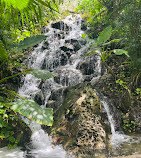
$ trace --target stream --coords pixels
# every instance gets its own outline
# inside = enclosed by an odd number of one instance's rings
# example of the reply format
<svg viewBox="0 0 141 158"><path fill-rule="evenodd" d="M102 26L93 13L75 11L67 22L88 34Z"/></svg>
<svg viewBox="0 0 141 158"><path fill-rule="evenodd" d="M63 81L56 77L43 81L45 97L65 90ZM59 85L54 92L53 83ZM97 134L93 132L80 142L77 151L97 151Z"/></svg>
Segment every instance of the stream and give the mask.
<svg viewBox="0 0 141 158"><path fill-rule="evenodd" d="M24 62L28 65L29 68L36 69L41 69L50 71L57 75L58 77L47 80L43 82L41 79L36 78L30 74L26 75L23 83L19 89L18 94L25 98L33 99L37 102L42 106L46 107L48 100L51 95L51 91L56 89L70 86L78 84L88 80L97 80L101 75L101 70L99 52L97 51L91 56L84 56L89 50L90 42L86 41L81 38L84 33L82 25L83 20L81 19L80 15L70 15L60 22L52 23L45 28L44 33L47 36L47 40L40 43L33 51ZM19 148L9 150L5 147L0 149L0 158L71 158L75 157L70 153L68 153L63 149L62 145L56 145L56 146L52 144L52 138L43 130L39 124L32 122L27 119L23 118L28 125L32 131L31 142L25 146L27 150L23 151ZM115 130L115 122L112 115L105 97L102 98L101 103L106 111L111 128L111 133L112 133L110 141L112 146L110 153L110 155L115 155L115 156L132 154L135 153L135 154L140 153L141 145L141 140L139 136L128 136L120 132ZM85 70L84 66L87 67Z"/></svg>

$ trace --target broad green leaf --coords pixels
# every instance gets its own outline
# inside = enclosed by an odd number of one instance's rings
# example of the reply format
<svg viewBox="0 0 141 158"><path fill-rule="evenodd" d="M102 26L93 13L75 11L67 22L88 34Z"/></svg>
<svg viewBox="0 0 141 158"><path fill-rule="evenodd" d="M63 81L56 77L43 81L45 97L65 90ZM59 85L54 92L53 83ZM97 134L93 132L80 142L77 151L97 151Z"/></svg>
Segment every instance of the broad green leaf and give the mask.
<svg viewBox="0 0 141 158"><path fill-rule="evenodd" d="M109 45L109 44L118 42L122 39L114 39L108 42L103 44L103 47L105 45Z"/></svg>
<svg viewBox="0 0 141 158"><path fill-rule="evenodd" d="M100 45L103 43L104 43L108 40L110 39L112 32L112 28L113 27L109 26L103 30L100 34L97 39L97 44Z"/></svg>
<svg viewBox="0 0 141 158"><path fill-rule="evenodd" d="M130 57L127 51L126 51L122 49L115 49L111 51L113 52L117 55L121 55L124 54L128 57Z"/></svg>
<svg viewBox="0 0 141 158"><path fill-rule="evenodd" d="M51 73L51 72L44 70L32 69L34 70L30 70L32 71L28 73L30 73L37 78L42 79L48 79L56 76L56 75Z"/></svg>
<svg viewBox="0 0 141 158"><path fill-rule="evenodd" d="M52 126L53 120L53 109L51 108L41 108L37 103L32 100L21 100L19 101L18 101L10 103L11 107L10 107L13 111L17 112L30 119L33 120L38 123L41 124L49 126Z"/></svg>
<svg viewBox="0 0 141 158"><path fill-rule="evenodd" d="M6 60L8 58L8 54L4 46L2 41L0 39L0 61Z"/></svg>
<svg viewBox="0 0 141 158"><path fill-rule="evenodd" d="M17 47L20 49L25 49L30 48L38 44L47 38L45 37L47 36L41 35L36 35L38 36L33 36L25 38L22 42L21 40Z"/></svg>

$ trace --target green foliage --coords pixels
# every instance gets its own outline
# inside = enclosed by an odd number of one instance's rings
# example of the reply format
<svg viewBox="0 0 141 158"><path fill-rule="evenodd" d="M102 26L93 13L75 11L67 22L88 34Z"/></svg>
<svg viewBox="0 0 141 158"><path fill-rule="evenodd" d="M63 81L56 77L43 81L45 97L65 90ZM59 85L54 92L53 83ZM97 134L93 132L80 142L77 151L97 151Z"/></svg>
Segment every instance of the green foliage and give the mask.
<svg viewBox="0 0 141 158"><path fill-rule="evenodd" d="M56 76L57 75L53 74L50 72L46 70L31 69L28 69L23 72L15 74L11 76L6 77L0 80L0 84L1 83L9 79L20 75L29 73L40 79L48 79Z"/></svg>
<svg viewBox="0 0 141 158"><path fill-rule="evenodd" d="M53 74L52 73L45 70L41 70L33 69L33 71L32 69L30 73L36 77L36 78L43 79L48 79L56 76L57 75Z"/></svg>
<svg viewBox="0 0 141 158"><path fill-rule="evenodd" d="M99 22L103 13L105 9L102 4L101 4L96 0L81 0L83 1L79 1L79 5L78 6L75 10L75 11L84 15L84 17L86 17L89 22L92 22L94 20ZM95 17L92 17L93 16Z"/></svg>
<svg viewBox="0 0 141 158"><path fill-rule="evenodd" d="M131 132L129 133L134 132L135 132L135 129L136 125L135 121L129 119L128 112L127 114L123 114L122 112L121 117L122 115L123 124L123 128L125 132Z"/></svg>
<svg viewBox="0 0 141 158"><path fill-rule="evenodd" d="M8 7L13 6L13 8L17 9L22 10L28 7L30 0L14 1L16 0L1 0L1 2L2 6L4 2L7 8L7 6L10 6Z"/></svg>
<svg viewBox="0 0 141 158"><path fill-rule="evenodd" d="M47 22L49 18L52 19L54 12L58 12L58 4L63 2L60 0L51 0L53 1L47 0L48 1L40 0L24 0L20 1L12 0L1 0L0 3L0 75L0 134L0 139L6 139L9 144L8 147L12 147L14 144L14 148L18 144L19 140L15 138L15 127L19 125L19 121L22 127L21 120L17 114L17 112L22 114L29 118L34 120L39 123L51 126L53 121L53 113L52 109L41 108L38 104L31 100L26 100L13 91L5 88L7 80L23 74L30 73L39 78L46 79L55 76L49 72L41 70L30 70L26 69L26 67L22 65L20 57L24 55L20 51L24 49L30 48L41 42L43 40L47 37L42 35L36 35L41 34L42 28L43 19L43 15L48 18L44 18ZM13 102L16 97L21 97L22 101Z"/></svg>
<svg viewBox="0 0 141 158"><path fill-rule="evenodd" d="M131 57L128 55L128 52L122 49L114 49L113 52L117 55L123 55L124 53L127 57Z"/></svg>
<svg viewBox="0 0 141 158"><path fill-rule="evenodd" d="M100 45L104 43L108 40L109 40L112 34L112 28L113 27L109 26L105 28L100 34L97 39L97 44Z"/></svg>
<svg viewBox="0 0 141 158"><path fill-rule="evenodd" d="M111 38L112 32L112 28L113 27L109 26L107 27L101 32L100 33L97 39L97 41L93 40L91 40L92 45L91 48L92 49L98 49L100 52L101 61L104 62L105 62L108 57L112 55L110 54L113 53L117 55L121 55L125 54L128 58L129 57L128 52L122 49L118 49L110 50L108 49L108 45L112 43L118 42L121 40L119 39L114 39L108 42L107 41ZM104 48L106 44L107 47L105 51L105 48ZM91 54L90 52L89 54ZM87 38L86 39L87 41ZM106 42L108 43L105 43Z"/></svg>
<svg viewBox="0 0 141 158"><path fill-rule="evenodd" d="M19 101L11 103L10 102L10 106L7 106L16 112L18 112L23 115L29 118L30 119L32 119L38 123L46 125L51 126L53 121L53 110L51 109L46 108L42 108L32 100L21 100L23 101ZM30 73L36 77L39 78L44 79L48 79L55 76L53 74L47 71L43 70L39 70L33 69L35 70L30 70L25 73ZM23 99L25 99L24 98L20 96L13 91L6 89L1 89L0 87L0 91L6 91L10 93ZM24 73L20 73L12 76L7 77L1 80L0 81L1 82L2 82L10 78L12 78L18 75L20 75ZM2 109L1 112L3 112Z"/></svg>
<svg viewBox="0 0 141 158"><path fill-rule="evenodd" d="M117 83L125 89L127 90L128 88L126 84L127 84L127 83L120 79L119 79L115 81L117 82L115 83Z"/></svg>
<svg viewBox="0 0 141 158"><path fill-rule="evenodd" d="M16 112L17 112L28 118L33 120L38 123L45 125L52 126L53 120L53 109L49 108L42 108L36 103L32 100L23 100L21 101L22 100L10 103L10 108Z"/></svg>
<svg viewBox="0 0 141 158"><path fill-rule="evenodd" d="M38 35L34 36L28 37L21 41L19 41L21 42L17 44L18 49L24 49L31 48L36 45L40 43L41 42L46 39L46 36L42 35Z"/></svg>
<svg viewBox="0 0 141 158"><path fill-rule="evenodd" d="M42 7L45 7L50 10L47 10L53 12L53 11L57 11L57 4L58 0L51 1L35 0L25 0L21 1L11 0L1 0L1 19L3 23L2 26L7 28L9 26L6 26L7 22L13 20L14 25L16 26L19 22L20 21L22 25L22 26L26 26L26 23L30 25L30 21L33 25L37 20L39 22L42 18ZM5 16L5 20L4 18Z"/></svg>
<svg viewBox="0 0 141 158"><path fill-rule="evenodd" d="M103 44L103 46L109 45L113 43L119 42L121 39L114 39L108 42Z"/></svg>
<svg viewBox="0 0 141 158"><path fill-rule="evenodd" d="M2 41L0 39L0 61L6 60L8 57L7 51L6 50L4 46Z"/></svg>
<svg viewBox="0 0 141 158"><path fill-rule="evenodd" d="M137 88L135 91L135 92L138 96L137 95L137 99L140 99L141 97L141 88Z"/></svg>
<svg viewBox="0 0 141 158"><path fill-rule="evenodd" d="M112 39L117 38L121 39L122 37L122 40L118 41L121 43L117 44L116 43L111 47L119 47L124 49L129 52L128 53L129 56L132 61L132 66L134 67L134 71L136 71L140 72L141 68L141 58L140 47L141 41L140 43L141 35L140 19L141 9L141 5L140 1L136 0L130 0L130 3L128 0L120 1L110 0L112 1L106 0L92 0L94 1L86 0L82 0L79 5L77 9L78 12L83 13L84 17L88 17L87 20L89 21L90 31L91 29L89 36L93 38L93 37L96 38L101 30L107 26L111 25L113 29ZM89 10L92 10L92 8L96 8L96 6L100 6L101 4L100 10L96 10L99 12L97 13L94 11L90 12ZM109 42L106 44L110 44ZM127 55L126 52L125 55Z"/></svg>
<svg viewBox="0 0 141 158"><path fill-rule="evenodd" d="M97 39L97 46L98 48L100 44L101 45L104 47L105 45L102 44L104 43L105 44L106 41L109 40L112 34L112 28L113 27L109 26L105 28L100 34ZM128 57L129 57L128 52L122 49L113 49L115 50L110 50L109 53L106 54L106 53L101 52L101 58L105 60L101 60L104 61L107 59L107 58L112 52L116 54L117 55L123 55L124 54ZM107 43L108 45L114 42L118 42L120 40L117 39L113 39L115 40L112 40ZM108 48L107 49L108 51Z"/></svg>
<svg viewBox="0 0 141 158"><path fill-rule="evenodd" d="M136 94L140 95L141 97L141 88L137 88L136 90Z"/></svg>
<svg viewBox="0 0 141 158"><path fill-rule="evenodd" d="M3 103L8 99L6 98L1 98L0 96L0 139L6 139L8 143L8 147L10 148L12 147L16 147L19 141L19 139L14 137L15 133L13 130L14 130L14 127L16 123L19 119L17 115L14 114L16 113L13 113L9 107L7 107L6 103Z"/></svg>

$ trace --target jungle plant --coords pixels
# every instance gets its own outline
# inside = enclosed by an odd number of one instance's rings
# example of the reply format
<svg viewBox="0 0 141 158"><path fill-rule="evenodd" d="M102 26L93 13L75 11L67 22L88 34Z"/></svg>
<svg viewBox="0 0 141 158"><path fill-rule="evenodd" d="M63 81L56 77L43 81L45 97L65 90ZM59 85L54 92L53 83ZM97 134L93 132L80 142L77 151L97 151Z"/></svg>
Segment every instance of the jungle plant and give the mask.
<svg viewBox="0 0 141 158"><path fill-rule="evenodd" d="M52 126L53 120L53 109L51 108L42 108L35 102L33 100L25 99L16 93L14 91L3 88L0 88L0 93L3 94L3 97L0 97L0 139L6 139L8 143L8 147L16 147L20 140L19 139L15 137L15 131L14 133L15 127L15 126L19 124L19 123L23 126L25 126L25 124L23 124L19 116L17 113L21 114L29 119L33 120L36 122L40 124L43 124L48 126ZM53 77L53 74L49 72L42 70L29 70L25 73L30 73L38 78L45 79L47 79ZM15 77L14 76L14 75L1 79L3 80L0 80L1 83L6 81L7 79ZM20 100L18 99L16 102L17 97L20 98ZM15 75L19 75L21 74L17 74Z"/></svg>
<svg viewBox="0 0 141 158"><path fill-rule="evenodd" d="M78 5L77 11L87 16L87 12L91 13L88 20L89 21L89 26L91 30L89 35L92 38L97 38L99 33L104 28L110 25L116 30L112 33L112 39L113 39L117 38L119 39L123 38L119 42L118 47L124 48L128 53L130 56L131 63L134 68L134 72L139 73L141 68L140 64L141 62L140 47L140 41L141 29L140 25L141 3L139 0L126 0L122 1L112 0L95 0L91 1L87 0L82 0L84 1L81 1L79 7ZM91 8L101 5L100 10L96 10L99 12L92 11L93 9ZM92 20L90 22L89 19L90 19ZM91 10L92 12L88 11Z"/></svg>
<svg viewBox="0 0 141 158"><path fill-rule="evenodd" d="M135 132L136 125L135 121L131 120L130 120L128 115L130 114L127 113L125 114L121 113L123 124L123 130L126 132L130 132L128 133Z"/></svg>
<svg viewBox="0 0 141 158"><path fill-rule="evenodd" d="M138 96L137 98L140 99L141 97L141 88L137 88L135 91Z"/></svg>
<svg viewBox="0 0 141 158"><path fill-rule="evenodd" d="M110 41L108 41L110 38L112 34L112 28L113 27L109 26L107 27L101 32L100 33L97 39L98 40L89 40L87 37L87 41L88 39L92 44L91 43L91 48L92 52L91 50L87 55L91 54L94 52L92 51L99 50L100 54L99 55L101 58L101 62L105 63L107 58L113 53L117 55L121 55L125 54L128 58L129 57L128 52L122 49L117 49L111 50L109 49L109 45L113 43L118 42L121 40L119 39L114 39Z"/></svg>
<svg viewBox="0 0 141 158"><path fill-rule="evenodd" d="M38 123L46 125L51 126L53 122L53 113L52 109L48 109L48 108L43 109L37 104L32 100L28 100L23 98L13 91L4 88L0 88L0 92L7 92L15 96L17 96L21 98L23 100L8 103L6 102L5 101L4 106L9 108L14 111L19 113L37 122ZM0 80L0 84L1 83L5 81L10 78L12 78L18 75L20 75L26 73L30 73L36 77L42 79L48 79L55 76L53 74L47 71L43 70L39 70L33 69L35 70L28 70L24 72L18 74L12 75L14 76L9 76Z"/></svg>

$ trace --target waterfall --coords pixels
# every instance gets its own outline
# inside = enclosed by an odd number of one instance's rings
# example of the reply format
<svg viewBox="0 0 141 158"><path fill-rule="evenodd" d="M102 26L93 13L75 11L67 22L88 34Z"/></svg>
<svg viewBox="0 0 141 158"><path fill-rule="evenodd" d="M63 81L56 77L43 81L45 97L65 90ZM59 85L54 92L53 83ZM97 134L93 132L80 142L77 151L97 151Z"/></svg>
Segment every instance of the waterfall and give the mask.
<svg viewBox="0 0 141 158"><path fill-rule="evenodd" d="M114 136L116 132L115 131L115 123L113 117L110 113L109 107L106 101L102 100L101 102L104 107L105 110L107 114L109 123L110 123L111 129L112 136L113 134Z"/></svg>
<svg viewBox="0 0 141 158"><path fill-rule="evenodd" d="M82 20L80 15L76 15L67 16L64 20L55 23L51 23L45 28L44 33L47 37L47 39L39 44L31 53L25 61L28 65L29 68L36 69L47 70L57 75L57 77L46 80L37 79L32 74L27 74L24 79L24 83L20 87L18 92L22 97L35 100L40 106L46 107L49 98L50 98L52 91L59 88L63 88L77 84L85 81L89 81L94 84L101 76L101 69L99 51L95 51L92 56L88 56L84 55L88 52L91 43L83 39L82 36L84 33L82 26ZM6 149L0 150L0 155L3 158L21 158L25 157L40 158L69 158L74 156L69 154L65 151L61 145L56 146L52 145L52 138L42 129L40 125L23 117L23 119L28 125L32 131L31 142L27 146L27 150L23 153L20 149L12 150L11 149L10 154ZM113 147L116 148L122 143L131 140L131 137L125 135L121 132L115 131L115 122L113 118L112 113L109 107L106 96L99 99L107 114L109 123L110 123L112 136L110 141Z"/></svg>
<svg viewBox="0 0 141 158"><path fill-rule="evenodd" d="M104 108L107 114L108 120L110 124L112 136L110 140L111 143L113 148L116 148L120 146L120 144L124 143L122 142L127 142L131 140L131 137L124 134L123 133L122 131L116 131L115 128L115 122L113 118L113 114L112 116L110 109L109 108L108 102L106 97L102 97L104 98L100 100L102 101L100 101Z"/></svg>
<svg viewBox="0 0 141 158"><path fill-rule="evenodd" d="M88 52L90 43L82 39L82 34L84 33L81 28L81 22L82 20L79 14L74 16L70 15L60 22L52 23L48 26L46 28L44 32L47 37L46 41L44 41L37 46L31 54L26 61L28 63L28 67L34 69L43 69L52 72L57 75L57 77L44 81L36 78L30 74L27 74L24 79L24 84L20 88L18 94L25 98L32 99L36 100L37 96L40 96L42 100L42 104L39 105L45 107L51 94L51 91L58 88L65 87L73 85L80 83L84 81L88 75L91 75L91 79L100 76L101 71L96 67L100 67L100 59L97 51L92 57L86 57L84 54ZM31 142L29 146L28 145L29 150L24 154L28 156L31 155L36 158L42 158L46 155L49 158L64 158L68 157L66 151L60 146L55 146L53 149L51 142L51 136L50 138L46 132L42 129L40 125L34 122L29 122L29 120L24 118L24 120L29 126L32 131ZM91 67L82 66L89 63L89 61L93 61Z"/></svg>

